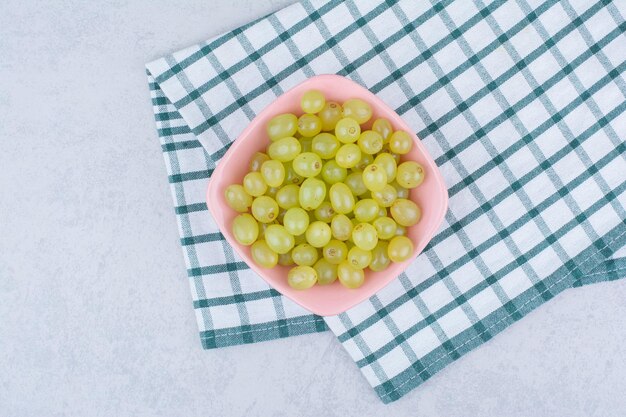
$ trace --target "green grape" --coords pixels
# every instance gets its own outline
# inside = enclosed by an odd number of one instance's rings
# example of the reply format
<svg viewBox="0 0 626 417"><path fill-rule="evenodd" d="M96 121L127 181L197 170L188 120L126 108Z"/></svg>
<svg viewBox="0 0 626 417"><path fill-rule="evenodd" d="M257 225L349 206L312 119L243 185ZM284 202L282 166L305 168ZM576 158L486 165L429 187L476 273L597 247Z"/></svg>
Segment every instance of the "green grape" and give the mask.
<svg viewBox="0 0 626 417"><path fill-rule="evenodd" d="M336 154L338 150L341 145L334 135L329 133L320 133L312 139L312 151L324 159L328 159L333 158Z"/></svg>
<svg viewBox="0 0 626 417"><path fill-rule="evenodd" d="M378 237L375 227L368 223L358 223L354 228L352 232L352 239L355 245L360 248L366 250L372 250L376 245L378 241Z"/></svg>
<svg viewBox="0 0 626 417"><path fill-rule="evenodd" d="M396 166L400 161L400 155L391 151L390 147L389 149L389 144L387 144L383 146L383 148L380 153L387 153L392 156L395 161L396 161Z"/></svg>
<svg viewBox="0 0 626 417"><path fill-rule="evenodd" d="M363 284L365 276L364 275L364 270L355 268L347 261L343 261L338 265L337 272L338 278L341 284L346 287L352 289L359 288Z"/></svg>
<svg viewBox="0 0 626 417"><path fill-rule="evenodd" d="M316 136L321 130L322 125L319 117L313 114L303 114L298 120L298 132L304 137L308 138Z"/></svg>
<svg viewBox="0 0 626 417"><path fill-rule="evenodd" d="M374 163L378 165L384 169L387 174L387 182L392 182L396 178L397 172L397 162L391 154L387 153L381 153L374 158Z"/></svg>
<svg viewBox="0 0 626 417"><path fill-rule="evenodd" d="M383 144L388 143L390 135L392 134L393 130L391 123L387 119L383 118L379 118L374 121L372 126L372 130L376 131L382 136L383 140Z"/></svg>
<svg viewBox="0 0 626 417"><path fill-rule="evenodd" d="M337 123L335 127L335 135L338 140L343 143L353 143L357 141L361 133L361 129L359 123L355 120L351 118L341 118Z"/></svg>
<svg viewBox="0 0 626 417"><path fill-rule="evenodd" d="M298 124L298 119L296 115L292 114L281 114L273 118L268 122L266 131L271 141L274 141L286 137L292 136L296 133Z"/></svg>
<svg viewBox="0 0 626 417"><path fill-rule="evenodd" d="M390 239L395 236L397 229L397 225L395 221L391 218L387 217L380 217L373 221L373 225L377 232L378 237L385 240Z"/></svg>
<svg viewBox="0 0 626 417"><path fill-rule="evenodd" d="M390 185L391 185L396 189L397 197L398 198L402 198L407 199L409 196L409 190L399 185L397 181L393 181Z"/></svg>
<svg viewBox="0 0 626 417"><path fill-rule="evenodd" d="M278 262L279 258L278 254L271 249L264 240L258 240L252 244L251 249L251 255L255 262L255 263L264 268L273 268Z"/></svg>
<svg viewBox="0 0 626 417"><path fill-rule="evenodd" d="M407 227L403 226L398 225L396 229L395 235L398 236L406 236L407 233L406 228Z"/></svg>
<svg viewBox="0 0 626 417"><path fill-rule="evenodd" d="M377 202L380 206L385 207L390 207L397 198L397 192L395 188L390 184L386 184L382 190L378 191L371 191L372 199Z"/></svg>
<svg viewBox="0 0 626 417"><path fill-rule="evenodd" d="M285 176L285 172L284 165L280 161L274 160L270 160L263 163L260 171L263 178L267 185L271 187L279 187L283 183Z"/></svg>
<svg viewBox="0 0 626 417"><path fill-rule="evenodd" d="M285 209L280 209L277 217L277 221L279 224L283 224L284 217L286 213L287 210Z"/></svg>
<svg viewBox="0 0 626 417"><path fill-rule="evenodd" d="M400 186L405 187L403 188L411 189L421 185L424 180L425 176L424 170L422 166L416 162L412 161L408 161L400 164L398 168L396 180Z"/></svg>
<svg viewBox="0 0 626 417"><path fill-rule="evenodd" d="M366 102L360 99L350 99L343 103L343 113L344 117L349 117L354 119L360 124L366 123L372 116L372 109L370 105Z"/></svg>
<svg viewBox="0 0 626 417"><path fill-rule="evenodd" d="M294 243L295 245L299 245L305 243L306 243L306 238L304 233L299 235L294 236Z"/></svg>
<svg viewBox="0 0 626 417"><path fill-rule="evenodd" d="M312 139L314 138L307 137L303 137L298 140L300 140L301 148L301 152L311 152L312 150Z"/></svg>
<svg viewBox="0 0 626 417"><path fill-rule="evenodd" d="M379 241L375 248L372 251L372 259L369 265L369 267L372 271L377 272L385 270L389 266L390 262L387 251L388 247L388 242L384 241Z"/></svg>
<svg viewBox="0 0 626 417"><path fill-rule="evenodd" d="M402 262L408 259L412 256L414 247L412 241L408 237L404 236L394 236L390 241L387 249L388 255L391 261L396 262Z"/></svg>
<svg viewBox="0 0 626 417"><path fill-rule="evenodd" d="M224 193L225 199L228 205L234 210L238 212L247 212L252 204L252 197L247 193L242 185L236 184L232 184L226 188Z"/></svg>
<svg viewBox="0 0 626 417"><path fill-rule="evenodd" d="M383 141L382 137L379 133L372 130L368 130L363 132L362 132L358 139L357 143L363 153L368 154L376 154L382 149L383 145Z"/></svg>
<svg viewBox="0 0 626 417"><path fill-rule="evenodd" d="M307 212L303 209L299 207L292 207L287 210L284 216L283 220L283 224L286 230L292 235L297 236L305 233L308 227L309 223L309 217Z"/></svg>
<svg viewBox="0 0 626 417"><path fill-rule="evenodd" d="M419 207L412 201L407 199L397 199L390 208L390 211L393 218L399 225L404 226L411 226L415 224L420 221L421 215L421 211Z"/></svg>
<svg viewBox="0 0 626 417"><path fill-rule="evenodd" d="M353 225L350 219L346 215L342 214L337 214L332 218L331 223L331 232L333 237L341 241L347 241L351 236Z"/></svg>
<svg viewBox="0 0 626 417"><path fill-rule="evenodd" d="M395 131L391 136L389 140L389 147L392 152L400 155L407 154L412 148L413 144L413 140L411 136L407 132L403 131Z"/></svg>
<svg viewBox="0 0 626 417"><path fill-rule="evenodd" d="M278 187L268 187L267 191L266 191L265 195L274 199L275 199L279 189Z"/></svg>
<svg viewBox="0 0 626 417"><path fill-rule="evenodd" d="M252 215L259 221L263 223L269 223L277 219L279 213L279 209L278 205L274 199L268 196L261 196L256 198L255 198L252 204Z"/></svg>
<svg viewBox="0 0 626 417"><path fill-rule="evenodd" d="M261 167L262 164L266 161L270 160L269 156L266 154L262 152L256 152L253 156L249 164L249 171L252 172L256 172L260 171Z"/></svg>
<svg viewBox="0 0 626 417"><path fill-rule="evenodd" d="M375 200L371 199L361 199L355 204L354 211L355 218L360 222L366 223L372 221L378 216L379 206Z"/></svg>
<svg viewBox="0 0 626 417"><path fill-rule="evenodd" d="M258 223L259 231L258 239L264 239L265 231L271 224L278 224L275 220L274 222L268 223Z"/></svg>
<svg viewBox="0 0 626 417"><path fill-rule="evenodd" d="M309 225L306 231L306 238L308 243L313 247L320 248L326 245L330 241L332 233L329 225L321 221L315 221Z"/></svg>
<svg viewBox="0 0 626 417"><path fill-rule="evenodd" d="M268 149L268 153L271 159L277 160L283 162L287 162L293 160L301 151L301 144L296 138L292 137L284 137L273 142L269 145Z"/></svg>
<svg viewBox="0 0 626 417"><path fill-rule="evenodd" d="M348 213L352 211L355 205L355 199L350 189L346 184L342 183L337 183L332 185L329 191L329 195L331 204L335 212L342 214Z"/></svg>
<svg viewBox="0 0 626 417"><path fill-rule="evenodd" d="M372 255L371 251L362 249L354 245L349 251L347 256L347 260L354 268L361 269L367 268L372 259Z"/></svg>
<svg viewBox="0 0 626 417"><path fill-rule="evenodd" d="M345 180L346 185L350 188L351 192L356 196L361 196L368 191L363 182L362 171L354 171L347 176Z"/></svg>
<svg viewBox="0 0 626 417"><path fill-rule="evenodd" d="M362 153L361 154L361 158L357 164L353 169L356 170L363 171L366 167L374 162L374 158L373 155Z"/></svg>
<svg viewBox="0 0 626 417"><path fill-rule="evenodd" d="M369 191L380 191L384 188L387 183L387 173L383 168L376 164L369 164L363 172L363 182Z"/></svg>
<svg viewBox="0 0 626 417"><path fill-rule="evenodd" d="M266 229L265 234L265 238L266 242L270 248L274 251L279 254L283 254L288 252L295 246L294 237L286 230L284 226L277 224L272 224Z"/></svg>
<svg viewBox="0 0 626 417"><path fill-rule="evenodd" d="M334 130L337 123L342 117L342 109L339 103L330 101L326 103L324 107L318 114L322 122L322 131L330 131Z"/></svg>
<svg viewBox="0 0 626 417"><path fill-rule="evenodd" d="M248 246L255 242L257 240L259 233L259 227L257 222L252 215L246 213L238 215L233 221L232 231L237 242L243 245Z"/></svg>
<svg viewBox="0 0 626 417"><path fill-rule="evenodd" d="M334 160L328 160L322 168L321 174L324 181L330 185L340 182L342 182L346 179L347 175L347 169L339 166Z"/></svg>
<svg viewBox="0 0 626 417"><path fill-rule="evenodd" d="M299 191L300 187L295 184L288 184L279 189L276 195L276 201L279 207L284 209L288 209L299 206Z"/></svg>
<svg viewBox="0 0 626 417"><path fill-rule="evenodd" d="M288 271L288 284L293 288L299 290L303 290L311 288L316 283L318 278L315 270L310 266L297 266Z"/></svg>
<svg viewBox="0 0 626 417"><path fill-rule="evenodd" d="M300 187L299 194L299 202L301 207L306 210L313 210L320 206L326 196L326 187L322 180L315 178L306 178Z"/></svg>
<svg viewBox="0 0 626 417"><path fill-rule="evenodd" d="M304 112L311 114L320 112L324 108L326 101L323 93L318 90L309 90L303 94L301 101L301 107Z"/></svg>
<svg viewBox="0 0 626 417"><path fill-rule="evenodd" d="M278 264L281 265L286 266L290 266L295 264L292 258L291 253L292 252L289 252L284 254L278 255Z"/></svg>
<svg viewBox="0 0 626 417"><path fill-rule="evenodd" d="M353 224L353 230L354 228L354 227L361 223L358 219L354 218L352 218L350 219L352 224ZM349 239L350 240L352 240L352 234Z"/></svg>
<svg viewBox="0 0 626 417"><path fill-rule="evenodd" d="M317 261L313 267L317 273L318 279L317 283L320 285L327 285L333 283L337 278L337 265L330 264L326 259L322 258Z"/></svg>
<svg viewBox="0 0 626 417"><path fill-rule="evenodd" d="M286 162L284 163L285 171L285 179L283 184L293 184L300 185L304 179L303 177L297 174L293 168L292 162Z"/></svg>
<svg viewBox="0 0 626 417"><path fill-rule="evenodd" d="M250 195L256 197L263 195L267 190L267 185L263 179L262 175L258 172L250 172L244 177L243 182L243 186L245 191Z"/></svg>
<svg viewBox="0 0 626 417"><path fill-rule="evenodd" d="M314 214L316 220L321 221L325 223L331 223L332 217L336 214L330 202L324 201L319 207L315 209Z"/></svg>
<svg viewBox="0 0 626 417"><path fill-rule="evenodd" d="M319 156L312 152L305 152L300 154L294 159L293 163L293 167L296 173L306 178L310 177L314 177L320 173L323 165L321 160Z"/></svg>
<svg viewBox="0 0 626 417"><path fill-rule="evenodd" d="M328 244L323 247L322 252L323 256L329 263L334 264L338 264L346 259L348 251L347 245L343 242L338 240L331 240Z"/></svg>
<svg viewBox="0 0 626 417"><path fill-rule="evenodd" d="M387 209L384 207L380 207L378 212L377 217L386 217L388 216Z"/></svg>
<svg viewBox="0 0 626 417"><path fill-rule="evenodd" d="M318 250L314 247L307 243L302 243L295 247L291 253L292 254L292 258L295 264L300 265L307 266L313 266L319 257Z"/></svg>
<svg viewBox="0 0 626 417"><path fill-rule="evenodd" d="M344 168L351 168L357 165L361 158L361 153L360 149L357 144L349 143L351 144L346 144L340 147L335 157L335 159L338 165Z"/></svg>

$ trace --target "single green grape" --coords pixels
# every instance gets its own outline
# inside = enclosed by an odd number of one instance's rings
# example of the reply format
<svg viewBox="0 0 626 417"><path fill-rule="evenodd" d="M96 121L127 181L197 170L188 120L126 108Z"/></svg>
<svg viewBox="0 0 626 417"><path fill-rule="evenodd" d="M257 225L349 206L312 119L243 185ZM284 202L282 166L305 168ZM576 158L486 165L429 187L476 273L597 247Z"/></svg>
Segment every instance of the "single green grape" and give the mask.
<svg viewBox="0 0 626 417"><path fill-rule="evenodd" d="M396 178L397 172L397 162L391 154L387 153L379 153L374 160L374 163L378 165L384 169L387 175L387 182L392 182Z"/></svg>
<svg viewBox="0 0 626 417"><path fill-rule="evenodd" d="M362 171L357 170L351 173L346 177L345 182L355 196L361 196L368 191L364 183L363 184Z"/></svg>
<svg viewBox="0 0 626 417"><path fill-rule="evenodd" d="M296 173L294 169L293 170L293 165L291 161L290 162L286 162L284 163L285 171L285 179L283 184L294 184L299 185L303 182L304 178Z"/></svg>
<svg viewBox="0 0 626 417"><path fill-rule="evenodd" d="M351 289L355 289L360 287L363 283L365 278L363 270L354 267L347 261L343 261L338 265L337 272L338 278L341 284L346 287Z"/></svg>
<svg viewBox="0 0 626 417"><path fill-rule="evenodd" d="M252 204L252 215L259 221L263 223L269 223L277 219L279 212L279 208L277 202L272 198L268 196L260 196L255 198Z"/></svg>
<svg viewBox="0 0 626 417"><path fill-rule="evenodd" d="M371 250L375 247L378 242L378 237L375 227L368 223L358 223L354 228L352 232L352 239L355 245L360 248L366 250Z"/></svg>
<svg viewBox="0 0 626 417"><path fill-rule="evenodd" d="M288 271L288 284L293 288L299 290L303 290L311 288L316 283L318 278L315 270L310 266L297 266Z"/></svg>
<svg viewBox="0 0 626 417"><path fill-rule="evenodd" d="M399 185L397 181L393 181L390 185L391 185L396 189L397 197L398 198L402 198L407 199L409 196L409 190Z"/></svg>
<svg viewBox="0 0 626 417"><path fill-rule="evenodd" d="M373 221L373 225L377 232L378 238L388 240L395 236L397 229L397 224L392 218L386 217L379 217Z"/></svg>
<svg viewBox="0 0 626 417"><path fill-rule="evenodd" d="M329 263L334 264L338 264L346 259L348 251L347 245L343 242L338 240L331 240L328 244L323 247L322 252L323 256Z"/></svg>
<svg viewBox="0 0 626 417"><path fill-rule="evenodd" d="M268 187L267 191L266 191L265 195L272 198L273 199L275 199L279 189L278 187Z"/></svg>
<svg viewBox="0 0 626 417"><path fill-rule="evenodd" d="M276 222L273 222L269 223L258 223L259 232L258 237L258 239L264 239L265 230L272 224L279 224Z"/></svg>
<svg viewBox="0 0 626 417"><path fill-rule="evenodd" d="M354 245L349 251L347 256L347 260L354 268L361 269L368 267L372 259L372 255L371 251L362 249Z"/></svg>
<svg viewBox="0 0 626 417"><path fill-rule="evenodd" d="M298 120L298 132L304 137L313 137L321 132L322 124L320 118L316 115L312 114L308 114L304 113Z"/></svg>
<svg viewBox="0 0 626 417"><path fill-rule="evenodd" d="M263 163L260 171L263 178L267 185L271 187L279 187L283 183L285 176L285 171L283 163L277 160L270 160Z"/></svg>
<svg viewBox="0 0 626 417"><path fill-rule="evenodd" d="M323 165L319 155L312 152L305 152L300 154L294 159L293 163L293 167L296 173L302 176L307 178L314 177L320 173Z"/></svg>
<svg viewBox="0 0 626 417"><path fill-rule="evenodd" d="M419 163L412 161L402 162L398 167L398 170L396 180L400 186L405 187L403 188L411 189L421 185L425 177L425 173L423 167Z"/></svg>
<svg viewBox="0 0 626 417"><path fill-rule="evenodd" d="M279 259L279 255L270 248L264 240L257 240L252 244L251 249L251 255L256 264L264 268L273 268L277 264Z"/></svg>
<svg viewBox="0 0 626 417"><path fill-rule="evenodd" d="M239 215L233 220L232 231L237 242L245 246L249 246L257 240L259 233L259 227L257 222L252 215L245 213Z"/></svg>
<svg viewBox="0 0 626 417"><path fill-rule="evenodd" d="M329 225L321 221L315 221L309 225L306 231L306 238L308 243L313 247L320 248L326 245L331 239L332 233Z"/></svg>
<svg viewBox="0 0 626 417"><path fill-rule="evenodd" d="M391 124L387 119L383 118L379 118L374 121L372 126L372 130L376 131L382 136L383 140L383 144L388 143L390 137L393 131L393 128Z"/></svg>
<svg viewBox="0 0 626 417"><path fill-rule="evenodd" d="M385 184L382 190L378 191L371 191L372 199L377 202L380 206L385 207L390 207L397 198L397 191L393 186L389 184Z"/></svg>
<svg viewBox="0 0 626 417"><path fill-rule="evenodd" d="M317 273L318 279L317 283L320 285L327 285L333 283L337 278L337 265L332 264L325 259L323 257L317 261L313 267Z"/></svg>
<svg viewBox="0 0 626 417"><path fill-rule="evenodd" d="M390 211L393 218L399 225L404 226L411 226L419 222L421 215L421 211L419 207L412 201L407 199L397 199L390 208Z"/></svg>
<svg viewBox="0 0 626 417"><path fill-rule="evenodd" d="M334 215L336 214L330 202L324 201L319 207L315 209L314 214L316 220L321 221L325 223L330 223Z"/></svg>
<svg viewBox="0 0 626 417"><path fill-rule="evenodd" d="M250 161L249 166L249 171L252 172L256 172L260 171L261 167L262 164L266 161L270 160L269 156L266 154L262 152L255 152L255 153Z"/></svg>
<svg viewBox="0 0 626 417"><path fill-rule="evenodd" d="M356 170L363 171L366 167L374 162L374 156L369 154L361 153L361 158L357 164L352 170Z"/></svg>
<svg viewBox="0 0 626 417"><path fill-rule="evenodd" d="M391 136L389 140L389 147L392 152L400 155L407 154L412 148L413 144L413 140L411 136L407 132L403 131L395 131Z"/></svg>
<svg viewBox="0 0 626 417"><path fill-rule="evenodd" d="M335 102L330 101L330 102L327 101L324 107L318 114L322 122L322 131L330 131L334 130L337 123L343 116L342 113L342 109L340 104Z"/></svg>
<svg viewBox="0 0 626 417"><path fill-rule="evenodd" d="M387 251L388 247L388 242L380 240L372 252L372 259L369 265L369 267L372 271L377 272L385 270L389 266L390 262Z"/></svg>
<svg viewBox="0 0 626 417"><path fill-rule="evenodd" d="M347 175L347 169L339 166L335 160L329 160L323 165L321 173L323 180L330 185L340 182L342 182L346 179Z"/></svg>
<svg viewBox="0 0 626 417"><path fill-rule="evenodd" d="M302 243L295 247L291 253L292 254L292 258L295 264L303 266L311 266L315 264L319 257L318 250L314 247L307 243Z"/></svg>
<svg viewBox="0 0 626 417"><path fill-rule="evenodd" d="M321 133L314 137L312 141L312 151L324 159L334 158L341 144L332 133L326 133Z"/></svg>
<svg viewBox="0 0 626 417"><path fill-rule="evenodd" d="M338 240L343 241L348 240L351 236L353 225L350 219L346 215L342 214L337 214L332 218L331 223L331 232L333 237Z"/></svg>
<svg viewBox="0 0 626 417"><path fill-rule="evenodd" d="M284 137L273 142L269 145L268 150L269 158L283 162L287 162L293 160L301 151L301 144L296 138L292 137Z"/></svg>
<svg viewBox="0 0 626 417"><path fill-rule="evenodd" d="M298 124L298 119L296 115L292 114L282 114L277 116L276 116L269 121L266 129L269 139L273 141L286 137L292 136L296 133Z"/></svg>
<svg viewBox="0 0 626 417"><path fill-rule="evenodd" d="M299 207L292 207L287 210L284 216L283 220L283 224L286 230L292 235L297 236L305 233L308 227L309 223L309 217L307 212L303 209Z"/></svg>
<svg viewBox="0 0 626 417"><path fill-rule="evenodd" d="M270 248L274 251L279 254L283 254L288 252L295 246L294 237L286 230L284 226L277 224L272 224L266 229L265 234L265 238L266 242Z"/></svg>
<svg viewBox="0 0 626 417"><path fill-rule="evenodd" d="M314 138L308 137L302 137L299 139L301 146L301 152L311 152L312 150L312 139Z"/></svg>
<svg viewBox="0 0 626 417"><path fill-rule="evenodd" d="M267 190L267 185L263 179L262 175L258 172L250 172L244 177L243 182L243 186L245 191L250 195L256 197L263 195Z"/></svg>
<svg viewBox="0 0 626 417"><path fill-rule="evenodd" d="M361 129L359 123L355 120L351 118L342 118L336 123L335 130L335 135L338 140L343 143L353 143L357 141L361 133Z"/></svg>
<svg viewBox="0 0 626 417"><path fill-rule="evenodd" d="M363 172L363 182L367 188L369 190L373 192L376 191L380 191L384 188L387 183L387 173L383 168L376 164L369 164Z"/></svg>
<svg viewBox="0 0 626 417"><path fill-rule="evenodd" d="M326 187L323 181L316 178L306 178L300 187L299 194L299 203L302 208L309 211L318 208L326 197Z"/></svg>
<svg viewBox="0 0 626 417"><path fill-rule="evenodd" d="M295 184L288 184L279 189L276 195L276 201L279 207L284 209L288 209L299 206L299 191L300 187Z"/></svg>
<svg viewBox="0 0 626 417"><path fill-rule="evenodd" d="M352 211L355 205L355 199L350 189L346 184L342 183L337 183L332 185L329 191L329 195L331 204L333 208L336 213L344 214L348 213Z"/></svg>
<svg viewBox="0 0 626 417"><path fill-rule="evenodd" d="M388 217L387 209L384 207L380 207L377 215L377 219L379 217Z"/></svg>
<svg viewBox="0 0 626 417"><path fill-rule="evenodd" d="M355 204L354 211L355 219L360 222L365 223L373 221L377 217L379 209L378 203L373 199L361 199Z"/></svg>
<svg viewBox="0 0 626 417"><path fill-rule="evenodd" d="M387 250L389 259L394 262L402 262L408 259L412 256L414 247L412 240L405 236L394 236L389 242Z"/></svg>
<svg viewBox="0 0 626 417"><path fill-rule="evenodd" d="M290 266L295 264L292 258L291 252L287 252L287 253L279 255L278 256L278 264L281 265L286 266Z"/></svg>
<svg viewBox="0 0 626 417"><path fill-rule="evenodd" d="M247 193L242 185L236 184L232 184L226 188L224 193L225 199L228 205L234 210L238 212L247 212L252 204L252 197Z"/></svg>
<svg viewBox="0 0 626 417"><path fill-rule="evenodd" d="M349 117L355 120L360 124L366 123L372 116L372 108L368 103L363 100L359 99L350 99L342 104L343 109L343 113L344 117Z"/></svg>
<svg viewBox="0 0 626 417"><path fill-rule="evenodd" d="M356 166L359 162L361 158L361 151L357 144L349 143L344 145L340 147L335 157L335 159L338 165L344 168L351 168Z"/></svg>
<svg viewBox="0 0 626 417"><path fill-rule="evenodd" d="M372 155L378 153L382 149L383 145L383 141L382 137L378 132L371 130L367 130L362 132L358 139L357 143L363 153Z"/></svg>
<svg viewBox="0 0 626 417"><path fill-rule="evenodd" d="M320 112L324 108L326 101L323 93L318 90L309 90L303 94L301 101L301 107L304 112L311 114Z"/></svg>
<svg viewBox="0 0 626 417"><path fill-rule="evenodd" d="M407 233L406 228L407 227L403 226L398 225L396 229L395 235L398 236L406 236Z"/></svg>

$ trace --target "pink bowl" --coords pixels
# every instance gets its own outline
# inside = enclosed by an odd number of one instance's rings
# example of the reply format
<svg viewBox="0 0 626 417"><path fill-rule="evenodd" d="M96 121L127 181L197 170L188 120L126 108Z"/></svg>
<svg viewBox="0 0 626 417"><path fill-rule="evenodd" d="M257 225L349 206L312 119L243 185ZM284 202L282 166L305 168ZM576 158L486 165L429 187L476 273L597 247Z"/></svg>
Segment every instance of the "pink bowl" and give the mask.
<svg viewBox="0 0 626 417"><path fill-rule="evenodd" d="M427 244L439 227L446 212L448 199L446 186L436 165L419 139L412 133L412 129L389 107L372 93L349 79L336 75L320 75L308 79L282 95L255 117L222 158L211 177L207 192L207 205L222 233L230 244L250 267L275 289L313 313L324 316L339 314L370 297L402 273ZM309 89L317 89L324 93L327 99L341 103L351 98L359 98L368 102L373 108L373 120L380 117L388 118L395 130L405 130L412 135L416 146L402 159L418 161L426 170L426 177L421 187L411 190L409 198L418 204L422 210L422 217L419 223L407 229L408 235L414 243L414 256L404 262L391 264L385 271L377 272L367 270L365 282L359 289L347 289L338 282L325 286L317 285L305 291L296 290L288 286L286 276L290 267L277 266L269 270L256 265L251 256L250 249L237 243L231 231L231 224L237 213L228 206L224 197L225 188L234 183L241 183L248 170L248 163L255 151L264 151L269 143L265 130L267 122L273 117L282 113L302 114L299 104L302 94Z"/></svg>

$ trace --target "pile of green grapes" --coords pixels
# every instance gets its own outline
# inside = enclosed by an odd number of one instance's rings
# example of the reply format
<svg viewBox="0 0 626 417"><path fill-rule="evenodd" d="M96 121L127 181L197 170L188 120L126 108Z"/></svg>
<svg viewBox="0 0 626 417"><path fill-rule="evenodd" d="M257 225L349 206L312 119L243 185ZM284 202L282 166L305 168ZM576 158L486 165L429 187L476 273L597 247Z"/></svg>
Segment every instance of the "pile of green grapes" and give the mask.
<svg viewBox="0 0 626 417"><path fill-rule="evenodd" d="M423 167L415 161L401 161L402 156L408 153L414 145L411 136L406 131L394 131L389 120L381 118L374 121L370 130L362 130L362 126L372 118L372 110L369 104L359 99L350 99L342 104L326 100L321 91L311 90L304 93L301 100L302 115L280 114L269 121L266 131L271 142L265 153L257 152L249 163L249 172L240 184L231 185L225 189L225 199L230 207L240 213L231 224L234 237L242 245L251 246L251 256L260 267L271 268L277 265L294 266L287 275L288 284L295 289L308 289L317 283L323 285L332 283L337 279L348 288L359 288L365 280L364 269L383 271L390 263L406 261L413 253L413 243L406 235L406 228L417 223L421 216L420 208L408 198L410 189L421 185L425 175Z"/></svg>

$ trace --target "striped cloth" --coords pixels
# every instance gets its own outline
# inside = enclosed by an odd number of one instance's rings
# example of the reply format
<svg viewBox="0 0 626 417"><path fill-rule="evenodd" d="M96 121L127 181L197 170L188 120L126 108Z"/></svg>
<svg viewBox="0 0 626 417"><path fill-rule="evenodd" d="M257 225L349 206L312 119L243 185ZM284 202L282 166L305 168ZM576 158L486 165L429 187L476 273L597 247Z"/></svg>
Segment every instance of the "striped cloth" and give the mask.
<svg viewBox="0 0 626 417"><path fill-rule="evenodd" d="M149 63L147 69L160 141L166 162L202 343L207 349L330 330L335 333L384 403L396 400L453 361L483 343L565 289L624 276L626 259L611 256L626 243L626 83L623 76L626 68L626 2L578 0L452 1L419 2L411 0L306 0L223 35ZM205 191L214 166L250 120L282 93L312 75L334 72L350 78L378 95L404 118L434 157L450 190L449 210L440 231L407 271L370 299L338 316L323 318L312 315L272 289L246 266L223 238L204 205Z"/></svg>

